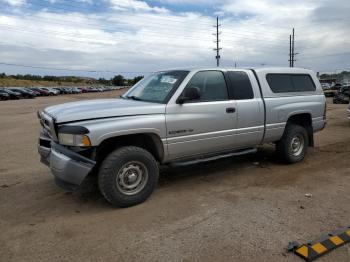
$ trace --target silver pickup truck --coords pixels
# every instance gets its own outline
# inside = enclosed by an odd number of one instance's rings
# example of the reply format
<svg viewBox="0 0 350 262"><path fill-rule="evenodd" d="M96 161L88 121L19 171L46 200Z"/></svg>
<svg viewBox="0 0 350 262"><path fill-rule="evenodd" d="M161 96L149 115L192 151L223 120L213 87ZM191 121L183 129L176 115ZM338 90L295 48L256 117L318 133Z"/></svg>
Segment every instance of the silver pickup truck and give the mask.
<svg viewBox="0 0 350 262"><path fill-rule="evenodd" d="M257 146L266 143L274 143L279 157L287 163L294 163L302 160L307 152L307 148L314 145L313 133L324 129L326 122L326 100L320 84L314 73L310 70L290 68L236 69L211 68L162 71L154 73L143 79L118 99L104 99L75 102L48 107L37 113L42 127L38 148L42 162L49 166L58 185L66 189L74 190L89 178L95 179L102 194L111 204L123 207L134 205L145 201L152 193L157 183L160 165L193 163L223 157L255 152Z"/></svg>

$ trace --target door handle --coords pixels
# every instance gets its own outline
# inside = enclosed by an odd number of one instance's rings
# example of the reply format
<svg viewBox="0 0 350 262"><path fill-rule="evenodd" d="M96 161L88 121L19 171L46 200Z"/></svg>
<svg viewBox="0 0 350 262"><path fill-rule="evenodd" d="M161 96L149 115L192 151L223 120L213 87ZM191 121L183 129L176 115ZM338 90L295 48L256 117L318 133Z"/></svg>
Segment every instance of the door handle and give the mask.
<svg viewBox="0 0 350 262"><path fill-rule="evenodd" d="M226 113L235 113L236 111L236 109L232 107L233 108L226 108Z"/></svg>

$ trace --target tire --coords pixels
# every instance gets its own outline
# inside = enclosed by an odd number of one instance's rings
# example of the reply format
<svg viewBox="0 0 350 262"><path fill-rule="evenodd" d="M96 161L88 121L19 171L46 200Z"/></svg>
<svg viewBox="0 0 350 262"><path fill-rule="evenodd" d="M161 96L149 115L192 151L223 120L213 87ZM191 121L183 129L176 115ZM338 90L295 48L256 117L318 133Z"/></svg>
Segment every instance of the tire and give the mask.
<svg viewBox="0 0 350 262"><path fill-rule="evenodd" d="M158 181L159 173L158 165L154 157L147 151L141 148L132 146L128 146L117 149L108 155L102 163L98 175L98 182L99 190L107 201L113 205L120 207L129 207L143 202L151 195L155 188Z"/></svg>
<svg viewBox="0 0 350 262"><path fill-rule="evenodd" d="M280 141L277 142L276 147L276 151L283 161L290 164L299 162L303 160L307 152L308 144L309 146L309 141L307 132L305 128L301 126L292 124L287 124L283 135Z"/></svg>

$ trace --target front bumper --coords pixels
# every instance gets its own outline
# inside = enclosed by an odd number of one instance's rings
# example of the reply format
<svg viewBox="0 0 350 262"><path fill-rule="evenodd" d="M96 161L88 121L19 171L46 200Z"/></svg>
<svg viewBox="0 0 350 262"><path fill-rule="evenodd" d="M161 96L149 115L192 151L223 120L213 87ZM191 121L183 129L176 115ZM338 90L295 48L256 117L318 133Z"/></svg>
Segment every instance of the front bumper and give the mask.
<svg viewBox="0 0 350 262"><path fill-rule="evenodd" d="M41 157L41 162L48 166L55 177L57 181L59 181L58 185L67 189L71 189L80 186L84 180L92 170L96 163L96 162L84 157L77 153L50 140L49 138L41 136L39 139L38 151Z"/></svg>

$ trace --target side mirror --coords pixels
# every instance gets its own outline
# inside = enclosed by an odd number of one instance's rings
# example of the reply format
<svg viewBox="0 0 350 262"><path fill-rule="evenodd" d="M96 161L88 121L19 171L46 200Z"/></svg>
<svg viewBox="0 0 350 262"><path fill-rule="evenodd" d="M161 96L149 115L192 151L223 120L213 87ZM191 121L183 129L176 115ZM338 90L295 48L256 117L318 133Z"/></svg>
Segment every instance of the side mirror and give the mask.
<svg viewBox="0 0 350 262"><path fill-rule="evenodd" d="M185 88L181 96L177 99L177 103L180 104L182 104L188 101L196 100L200 98L200 92L198 87L190 86Z"/></svg>

